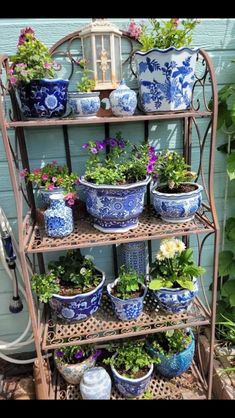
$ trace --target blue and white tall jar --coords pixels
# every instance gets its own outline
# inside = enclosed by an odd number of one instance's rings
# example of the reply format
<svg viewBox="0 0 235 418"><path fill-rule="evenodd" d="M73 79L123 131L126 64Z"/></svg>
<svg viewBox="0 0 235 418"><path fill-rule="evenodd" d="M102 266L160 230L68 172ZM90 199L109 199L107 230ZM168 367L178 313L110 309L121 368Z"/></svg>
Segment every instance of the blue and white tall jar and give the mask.
<svg viewBox="0 0 235 418"><path fill-rule="evenodd" d="M172 46L166 49L153 48L146 52L136 51L135 56L137 64L137 74L139 86L140 99L140 103L144 113L153 113L165 111L180 111L190 109L191 106L193 86L195 81L195 73L196 61L198 49L185 47L177 48Z"/></svg>
<svg viewBox="0 0 235 418"><path fill-rule="evenodd" d="M139 274L146 274L146 250L145 241L142 241L138 242L131 242L123 244L121 244L120 251L120 261L121 265L125 265L126 267L134 270Z"/></svg>
<svg viewBox="0 0 235 418"><path fill-rule="evenodd" d="M47 236L52 237L63 237L68 235L72 232L74 227L72 209L66 205L63 194L52 194L50 197L50 208L45 211L44 213L45 229Z"/></svg>
<svg viewBox="0 0 235 418"><path fill-rule="evenodd" d="M137 104L137 96L134 90L131 90L126 84L124 78L120 83L120 84L116 89L112 91L109 97L112 113L116 116L130 116L134 114Z"/></svg>

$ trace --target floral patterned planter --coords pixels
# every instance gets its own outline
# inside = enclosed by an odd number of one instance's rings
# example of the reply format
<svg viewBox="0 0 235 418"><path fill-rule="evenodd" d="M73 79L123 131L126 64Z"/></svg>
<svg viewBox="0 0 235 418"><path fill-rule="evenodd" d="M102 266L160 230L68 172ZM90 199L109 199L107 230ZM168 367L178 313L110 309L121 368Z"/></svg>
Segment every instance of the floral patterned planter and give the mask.
<svg viewBox="0 0 235 418"><path fill-rule="evenodd" d="M137 71L139 84L141 105L145 113L153 113L161 111L176 111L189 109L191 105L192 92L195 76L196 56L199 49L192 49L184 47L180 48L170 47L166 49L153 48L146 52L136 51L135 56L137 63Z"/></svg>
<svg viewBox="0 0 235 418"><path fill-rule="evenodd" d="M203 189L202 186L195 183L186 183L191 184L196 186L195 190L185 193L172 193L172 194L160 192L156 189L157 186L152 189L153 200L153 204L156 211L161 217L164 221L172 223L181 223L189 221L193 219L198 209L200 208L202 200L202 195L201 193Z"/></svg>
<svg viewBox="0 0 235 418"><path fill-rule="evenodd" d="M77 117L97 116L96 115L100 108L100 97L99 99L100 92L81 93L79 92L69 92L68 97L69 95L69 104L72 110L73 114Z"/></svg>
<svg viewBox="0 0 235 418"><path fill-rule="evenodd" d="M65 363L67 364L60 363L56 357L55 355L54 357L55 363L58 370L63 377L67 383L75 385L80 383L82 377L86 370L87 370L92 367L94 367L96 362L96 358L92 355L88 357L88 358L81 362L76 364L71 364Z"/></svg>
<svg viewBox="0 0 235 418"><path fill-rule="evenodd" d="M180 375L188 369L192 363L195 351L195 341L194 334L190 328L190 334L192 337L191 341L185 349L185 350L179 353L170 356L160 353L155 349L151 345L151 344L147 342L146 345L147 350L152 357L159 357L161 361L159 364L155 364L155 368L158 373L168 378L172 378Z"/></svg>
<svg viewBox="0 0 235 418"><path fill-rule="evenodd" d="M102 274L102 278L100 284L93 290L89 292L72 296L62 296L54 294L50 300L49 303L58 318L65 320L67 322L82 321L88 318L98 310L102 294L103 288L105 281L105 273L97 268L95 269Z"/></svg>
<svg viewBox="0 0 235 418"><path fill-rule="evenodd" d="M119 298L112 295L111 291L115 286L118 282L118 277L114 282L107 285L107 290L112 303L113 308L117 317L123 321L137 319L141 313L143 308L143 302L147 292L147 287L144 285L142 285L144 292L142 296L136 298L124 300Z"/></svg>
<svg viewBox="0 0 235 418"><path fill-rule="evenodd" d="M145 241L142 241L138 242L131 242L123 244L121 244L120 254L121 256L121 265L125 265L125 266L134 270L139 274L146 274L146 254Z"/></svg>
<svg viewBox="0 0 235 418"><path fill-rule="evenodd" d="M98 185L88 182L82 176L80 179L80 184L84 186L86 201L86 206L87 210L92 216L94 220L94 227L103 232L113 232L117 233L125 232L138 226L138 216L142 213L144 206L144 198L146 187L150 180L149 176L144 180L136 183L120 186L102 185Z"/></svg>
<svg viewBox="0 0 235 418"><path fill-rule="evenodd" d="M46 118L59 117L63 116L66 111L67 99L69 80L57 79L45 79L33 80L28 83L21 83L17 88L19 96L21 103L21 110L24 116L32 118Z"/></svg>
<svg viewBox="0 0 235 418"><path fill-rule="evenodd" d="M38 193L43 204L48 207L50 204L50 196L53 194L63 194L65 191L65 189L60 187L56 187L52 190L46 190L45 188L41 187L38 188Z"/></svg>
<svg viewBox="0 0 235 418"><path fill-rule="evenodd" d="M110 102L111 106L112 112L115 116L126 116L133 115L135 111L137 104L137 97L136 92L132 90L125 84L125 80L122 80L120 84L117 89L112 91L109 97Z"/></svg>

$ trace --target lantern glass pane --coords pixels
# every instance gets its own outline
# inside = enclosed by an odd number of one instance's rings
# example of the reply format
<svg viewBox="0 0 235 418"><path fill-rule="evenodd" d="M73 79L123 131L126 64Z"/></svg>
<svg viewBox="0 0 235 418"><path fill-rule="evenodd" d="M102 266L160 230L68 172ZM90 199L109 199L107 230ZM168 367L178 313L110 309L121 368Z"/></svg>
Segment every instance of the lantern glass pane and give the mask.
<svg viewBox="0 0 235 418"><path fill-rule="evenodd" d="M83 39L83 49L84 57L87 61L87 67L90 69L92 69L92 50L91 43L91 39L89 36Z"/></svg>
<svg viewBox="0 0 235 418"><path fill-rule="evenodd" d="M116 80L119 81L121 80L121 68L120 51L120 38L116 36L113 38L115 38L114 42L115 46L115 64Z"/></svg>
<svg viewBox="0 0 235 418"><path fill-rule="evenodd" d="M103 39L104 48L107 53L107 57L108 59L112 58L109 56L111 55L110 52L110 37L109 35L105 35L104 34Z"/></svg>
<svg viewBox="0 0 235 418"><path fill-rule="evenodd" d="M100 60L102 49L102 37L100 35L96 35L95 37L96 51L96 59L99 60Z"/></svg>

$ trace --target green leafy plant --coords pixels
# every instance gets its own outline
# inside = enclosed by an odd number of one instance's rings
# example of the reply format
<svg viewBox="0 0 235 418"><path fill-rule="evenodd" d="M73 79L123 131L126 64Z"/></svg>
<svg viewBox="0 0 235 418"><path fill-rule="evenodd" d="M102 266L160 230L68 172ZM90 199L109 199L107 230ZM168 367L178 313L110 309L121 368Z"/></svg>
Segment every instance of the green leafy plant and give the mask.
<svg viewBox="0 0 235 418"><path fill-rule="evenodd" d="M144 283L144 275L139 275L136 271L132 270L128 270L123 266L122 265L120 269L119 280L115 287L115 296L124 300L130 298L132 293L134 293L140 290L142 290L141 289L140 285Z"/></svg>
<svg viewBox="0 0 235 418"><path fill-rule="evenodd" d="M62 166L57 164L57 161L53 160L52 163L46 163L43 167L35 169L30 173L25 169L21 171L20 176L25 178L25 180L34 183L38 187L42 187L46 190L53 191L56 187L60 187L65 189L65 194L64 198L67 200L69 205L73 205L75 197L79 198L76 192L75 185L79 183L78 176L74 173L69 174L68 168L66 165Z"/></svg>
<svg viewBox="0 0 235 418"><path fill-rule="evenodd" d="M185 162L184 157L178 154L177 152L173 151L166 150L158 153L158 157L154 164L154 171L156 174L160 183L166 183L170 191L171 190L177 190L182 183L195 179L196 174L188 170L189 166Z"/></svg>
<svg viewBox="0 0 235 418"><path fill-rule="evenodd" d="M90 182L97 184L119 185L129 183L133 183L145 179L147 175L152 172L153 168L150 164L153 158L157 158L153 153L152 148L145 144L137 146L130 146L129 141L123 139L120 132L118 132L115 138L108 138L103 141L90 141L82 146L89 152L89 157L86 163L85 179ZM105 158L103 152L109 150Z"/></svg>
<svg viewBox="0 0 235 418"><path fill-rule="evenodd" d="M149 366L154 363L159 363L160 361L158 358L154 359L148 354L145 348L145 341L129 341L123 343L119 345L110 345L108 350L112 352L114 351L117 354L109 358L103 360L104 364L109 364L115 367L120 374L129 378L137 378L140 370L145 368Z"/></svg>
<svg viewBox="0 0 235 418"><path fill-rule="evenodd" d="M82 70L78 72L81 73L81 78L79 82L78 82L76 86L78 91L81 92L85 92L87 93L92 91L95 87L95 80L90 78L89 75L94 72L93 71L87 68L87 62L85 59L81 59L80 61L79 59L79 65L81 68Z"/></svg>
<svg viewBox="0 0 235 418"><path fill-rule="evenodd" d="M151 280L148 287L153 290L157 290L163 287L170 288L174 287L175 288L180 287L185 289L194 290L193 278L201 275L205 273L205 269L195 264L192 258L193 256L193 250L189 248L185 249L184 243L180 240L174 238L162 240L160 244L160 250L157 252L155 261L151 264L150 273Z"/></svg>
<svg viewBox="0 0 235 418"><path fill-rule="evenodd" d="M235 310L233 310L234 315L233 315L232 319L225 316L220 312L219 317L220 317L220 321L219 321L215 324L219 325L219 328L217 328L217 335L221 338L232 343L233 344L235 344ZM234 293L234 288L233 291Z"/></svg>
<svg viewBox="0 0 235 418"><path fill-rule="evenodd" d="M11 83L14 84L21 82L25 82L27 83L34 79L49 78L54 78L53 60L50 53L48 48L39 40L36 38L34 30L26 27L26 28L21 30L21 32L18 43L16 55L11 56L10 79Z"/></svg>
<svg viewBox="0 0 235 418"><path fill-rule="evenodd" d="M55 351L55 358L58 363L63 364L75 364L85 360L87 358L92 355L96 359L101 354L101 350L97 350L93 347L90 345L75 345L73 346L61 347L56 350Z"/></svg>
<svg viewBox="0 0 235 418"><path fill-rule="evenodd" d="M185 350L192 340L192 336L187 330L183 329L177 329L173 330L169 330L164 332L157 333L153 336L148 339L152 347L158 352L166 356L170 357L175 354L179 353Z"/></svg>
<svg viewBox="0 0 235 418"><path fill-rule="evenodd" d="M179 18L173 18L169 20L160 20L152 18L138 26L134 20L131 21L127 30L130 36L136 40L141 44L141 51L147 51L153 48L159 48L164 49L173 46L177 48L190 45L192 41L192 32L196 26L200 21L197 19L184 19L181 23Z"/></svg>
<svg viewBox="0 0 235 418"><path fill-rule="evenodd" d="M40 274L36 273L33 275L31 280L32 284L32 290L34 290L38 296L40 301L46 303L49 301L53 294L58 294L60 291L59 280L55 274L51 272L47 274Z"/></svg>

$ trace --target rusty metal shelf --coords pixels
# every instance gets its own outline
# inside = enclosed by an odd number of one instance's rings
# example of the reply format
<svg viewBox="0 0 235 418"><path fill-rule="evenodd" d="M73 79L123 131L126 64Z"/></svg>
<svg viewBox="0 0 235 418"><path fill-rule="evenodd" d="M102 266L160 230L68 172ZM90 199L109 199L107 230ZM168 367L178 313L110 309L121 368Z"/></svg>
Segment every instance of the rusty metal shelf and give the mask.
<svg viewBox="0 0 235 418"><path fill-rule="evenodd" d="M101 304L97 313L86 320L81 322L67 323L54 319L49 319L45 325L42 346L44 350L54 349L63 346L92 343L96 343L123 338L132 337L159 332L163 330L196 326L203 325L208 325L210 322L209 314L199 299L196 299L188 312L181 314L166 314L160 310L151 292L148 292L145 298L143 311L138 319L130 321L122 321L117 318L114 313L108 295L104 291Z"/></svg>
<svg viewBox="0 0 235 418"><path fill-rule="evenodd" d="M156 214L153 209L146 209L140 217L139 224L137 228L124 233L103 233L93 228L91 217L83 217L75 222L74 230L69 236L61 238L51 238L46 235L43 227L35 226L34 230L26 235L26 241L25 250L29 253L39 253L53 251L92 247L96 246L117 244L129 242L158 239L173 236L185 236L187 235L214 232L214 227L203 212L196 214L194 220L187 222L178 224L168 223L161 220Z"/></svg>

